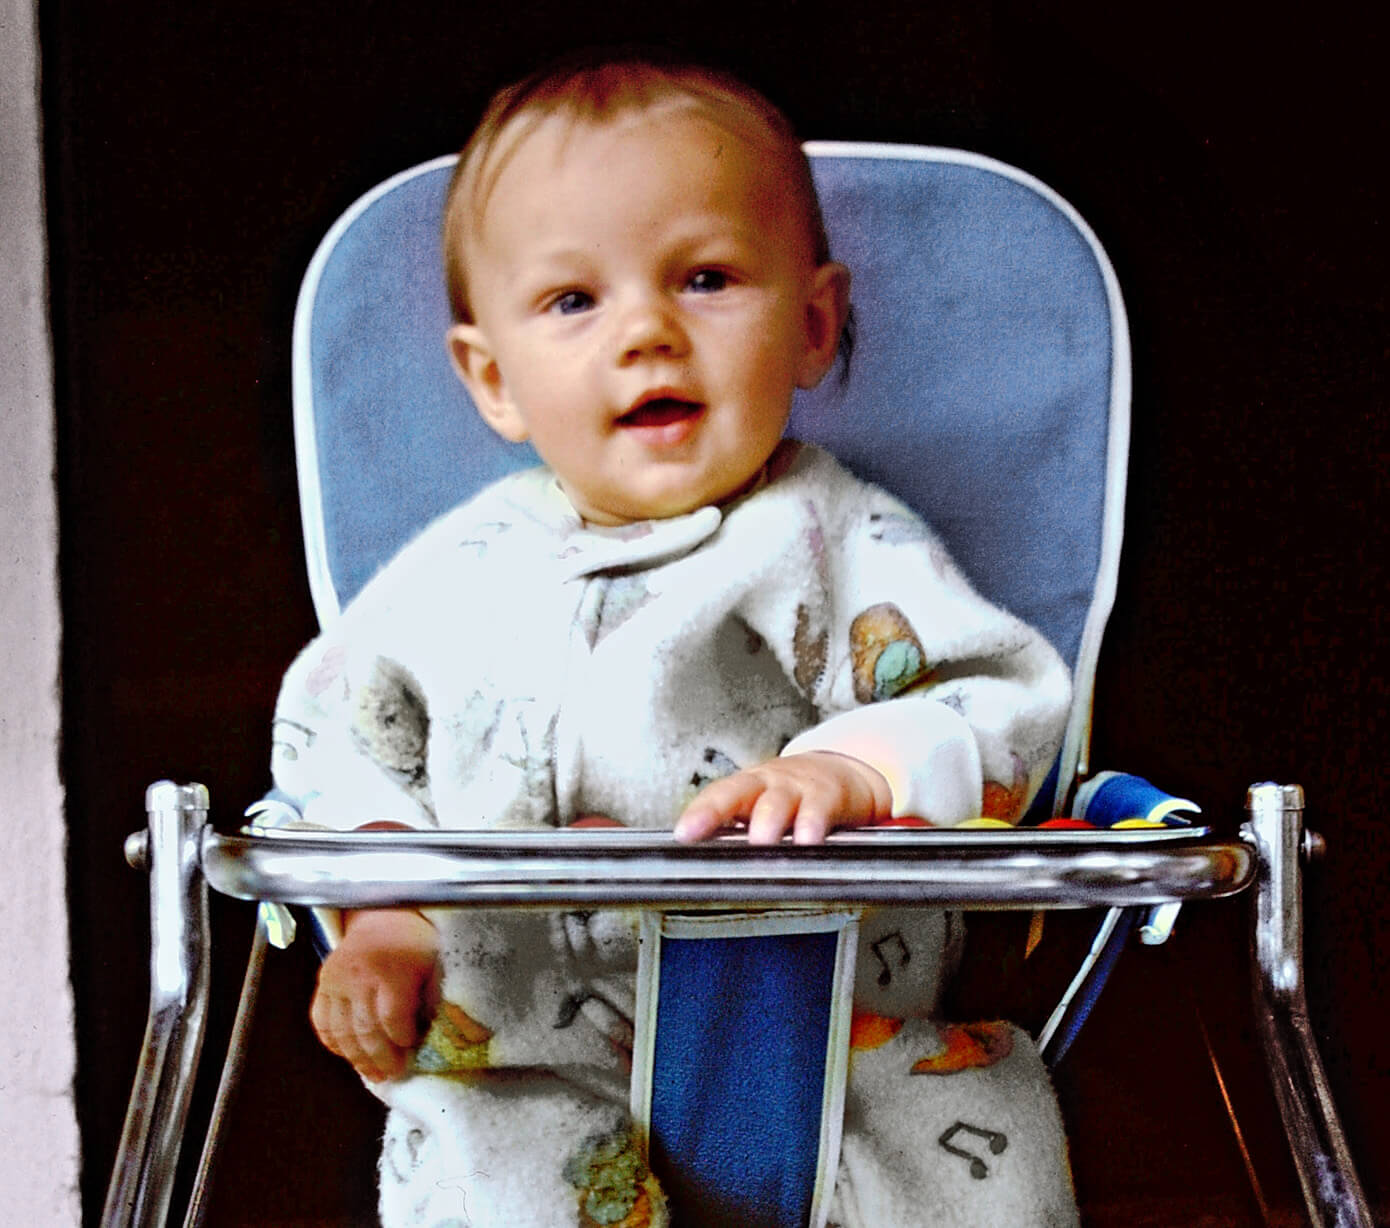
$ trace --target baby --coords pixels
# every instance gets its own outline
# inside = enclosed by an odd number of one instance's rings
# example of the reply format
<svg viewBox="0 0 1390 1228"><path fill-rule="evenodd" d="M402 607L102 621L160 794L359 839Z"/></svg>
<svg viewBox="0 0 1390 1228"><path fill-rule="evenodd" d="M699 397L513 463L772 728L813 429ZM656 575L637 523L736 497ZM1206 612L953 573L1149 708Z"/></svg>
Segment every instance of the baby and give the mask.
<svg viewBox="0 0 1390 1228"><path fill-rule="evenodd" d="M455 323L447 346L478 411L502 438L533 443L545 466L506 478L424 530L300 656L286 677L277 712L275 779L314 825L530 829L619 822L696 841L745 823L751 843L819 842L828 831L909 816L937 825L1021 815L1056 754L1069 696L1065 666L1040 636L974 594L928 528L889 495L854 478L821 451L783 438L795 389L815 386L837 361L848 308L850 273L831 259L807 163L785 118L748 86L705 69L613 60L545 72L497 96L463 153L448 196L443 236ZM350 1062L391 1107L381 1164L381 1215L386 1225L662 1225L669 1211L627 1119L636 944L629 916L380 910L347 914L321 972L310 1015L321 1042ZM837 1226L1075 1222L1061 1126L1042 1067L1025 1035L1000 1023L953 1029L929 1021L960 934L942 913L881 911L863 918L843 1143L827 1216ZM961 1162L955 1128L1008 1147L986 1182Z"/></svg>

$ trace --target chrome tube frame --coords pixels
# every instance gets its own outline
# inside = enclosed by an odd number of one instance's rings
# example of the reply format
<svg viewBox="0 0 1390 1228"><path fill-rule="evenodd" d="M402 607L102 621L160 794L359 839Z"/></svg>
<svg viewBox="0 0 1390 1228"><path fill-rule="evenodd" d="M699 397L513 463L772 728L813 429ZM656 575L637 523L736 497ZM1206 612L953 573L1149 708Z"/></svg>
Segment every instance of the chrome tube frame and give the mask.
<svg viewBox="0 0 1390 1228"><path fill-rule="evenodd" d="M1302 1190L1313 1223L1328 1228L1373 1228L1374 1222L1349 1151L1311 1027L1303 979L1303 924L1301 870L1303 859L1321 854L1322 840L1303 826L1304 797L1300 786L1266 783L1252 786L1247 795L1248 821L1242 831L1257 850L1258 867L1251 945L1255 963L1254 1002L1262 1046Z"/></svg>
<svg viewBox="0 0 1390 1228"><path fill-rule="evenodd" d="M208 890L200 866L201 838L208 820L208 796L205 787L161 781L146 790L147 830L126 841L127 861L150 872L151 958L149 1012L139 1063L102 1217L103 1228L165 1224L176 1167L204 1033L210 989Z"/></svg>
<svg viewBox="0 0 1390 1228"><path fill-rule="evenodd" d="M755 848L739 835L696 845L679 845L669 834L632 831L314 833L275 830L252 836L226 836L208 829L203 838L203 869L214 889L234 897L340 908L439 905L564 909L598 905L667 908L805 905L939 905L975 909L1117 906L1224 896L1250 884L1254 870L1250 847L1241 841L1192 839L1179 831L1043 832L878 830L834 835L822 845Z"/></svg>
<svg viewBox="0 0 1390 1228"><path fill-rule="evenodd" d="M1259 976L1256 999L1276 1092L1310 1212L1321 1225L1371 1225L1308 1024L1301 978L1301 793L1296 786L1255 786L1242 840L1214 839L1176 831L1048 832L894 830L836 834L822 846L751 848L741 836L685 847L666 834L615 830L520 833L433 832L313 833L264 830L250 836L220 834L206 824L207 791L160 782L149 793L152 921L151 1009L144 1050L103 1219L104 1228L155 1228L164 1224L207 1006L207 884L234 897L337 908L422 904L559 909L598 905L640 907L787 906L806 903L927 905L977 909L1084 908L1221 898L1258 882L1255 938Z"/></svg>

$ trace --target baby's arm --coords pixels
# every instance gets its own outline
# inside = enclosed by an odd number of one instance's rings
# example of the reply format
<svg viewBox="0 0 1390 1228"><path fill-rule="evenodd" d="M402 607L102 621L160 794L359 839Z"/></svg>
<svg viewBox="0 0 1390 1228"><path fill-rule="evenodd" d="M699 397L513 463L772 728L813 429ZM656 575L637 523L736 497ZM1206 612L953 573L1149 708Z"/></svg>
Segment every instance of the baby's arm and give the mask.
<svg viewBox="0 0 1390 1228"><path fill-rule="evenodd" d="M343 938L322 964L310 1012L312 1026L326 1048L347 1060L363 1077L374 1083L402 1075L408 1053L420 1038L422 1016L428 1013L428 999L434 992L439 937L432 923L416 910L383 909L345 913Z"/></svg>
<svg viewBox="0 0 1390 1228"><path fill-rule="evenodd" d="M947 828L983 815L1018 822L1054 760L1069 708L1070 678L1062 659L1037 632L974 592L933 533L904 506L812 456L787 482L784 503L748 504L801 523L802 551L788 546L786 566L740 594L739 614L821 719L791 739L779 758L708 785L682 813L675 831L681 840L701 840L740 820L749 820L750 840L770 843L791 830L796 842L818 842L832 828L909 817Z"/></svg>
<svg viewBox="0 0 1390 1228"><path fill-rule="evenodd" d="M968 722L951 708L925 696L908 695L888 703L872 704L839 714L791 739L780 758L711 783L690 803L674 829L681 841L701 840L740 820L747 819L752 843L775 843L790 828L797 843L820 843L832 827L855 827L910 815L947 827L980 814L983 775L975 736Z"/></svg>
<svg viewBox="0 0 1390 1228"><path fill-rule="evenodd" d="M686 807L675 828L676 839L686 843L708 838L736 821L747 820L750 843L776 844L790 828L797 844L821 843L832 826L861 826L889 819L894 801L887 781L879 771L858 759L831 751L811 751L778 758L711 783Z"/></svg>

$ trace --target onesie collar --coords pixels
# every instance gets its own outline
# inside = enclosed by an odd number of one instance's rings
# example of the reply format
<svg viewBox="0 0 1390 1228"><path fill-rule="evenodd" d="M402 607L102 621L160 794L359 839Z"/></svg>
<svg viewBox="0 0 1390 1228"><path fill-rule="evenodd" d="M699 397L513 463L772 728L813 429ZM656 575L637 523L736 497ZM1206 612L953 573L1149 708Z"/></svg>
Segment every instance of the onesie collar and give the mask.
<svg viewBox="0 0 1390 1228"><path fill-rule="evenodd" d="M541 515L556 536L555 559L561 566L567 580L615 569L639 569L674 560L691 552L715 535L724 518L718 506L706 506L680 516L616 526L597 526L582 521L553 475L547 473Z"/></svg>

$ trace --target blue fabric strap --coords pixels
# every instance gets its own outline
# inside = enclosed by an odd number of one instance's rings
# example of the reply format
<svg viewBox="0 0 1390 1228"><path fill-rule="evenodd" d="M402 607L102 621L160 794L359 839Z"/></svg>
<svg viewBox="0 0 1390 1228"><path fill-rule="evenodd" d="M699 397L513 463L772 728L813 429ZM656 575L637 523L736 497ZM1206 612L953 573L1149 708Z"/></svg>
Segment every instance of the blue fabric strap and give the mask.
<svg viewBox="0 0 1390 1228"><path fill-rule="evenodd" d="M733 938L663 939L652 1089L650 1163L671 1199L674 1223L745 1228L802 1228L808 1221L818 1159L837 941L834 932Z"/></svg>

